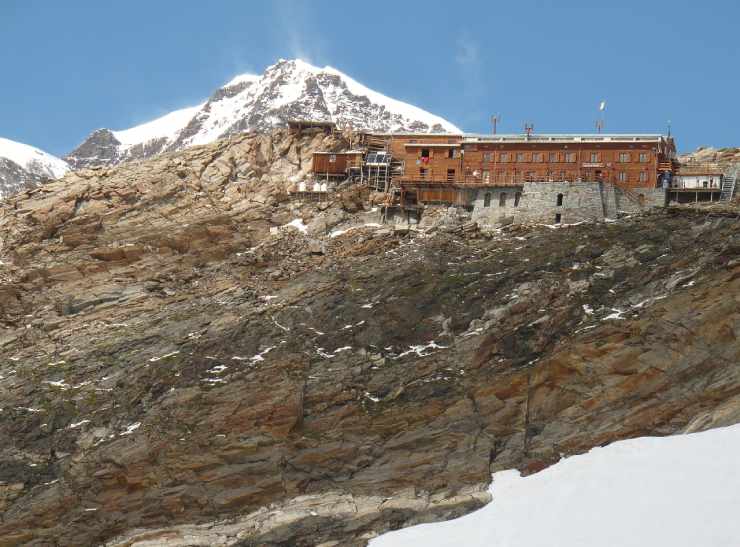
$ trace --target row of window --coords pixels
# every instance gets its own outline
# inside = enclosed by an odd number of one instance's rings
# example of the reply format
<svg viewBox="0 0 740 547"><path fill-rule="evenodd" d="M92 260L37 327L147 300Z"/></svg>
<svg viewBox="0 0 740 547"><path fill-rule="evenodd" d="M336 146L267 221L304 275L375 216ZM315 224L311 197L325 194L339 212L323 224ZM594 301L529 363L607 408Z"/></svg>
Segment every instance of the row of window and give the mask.
<svg viewBox="0 0 740 547"><path fill-rule="evenodd" d="M578 176L576 173L563 171L558 172L549 172L545 176L532 171L521 173L511 173L502 171L498 171L493 175L497 178L493 182L499 182L504 181L508 178L516 178L522 176L527 180L533 181L546 179L569 180L575 180ZM629 182L635 179L627 172L622 171L617 173L617 180L620 182ZM482 170L482 180L485 184L491 182L491 172L488 170ZM637 178L641 182L647 182L649 179L649 173L645 171L640 171Z"/></svg>
<svg viewBox="0 0 740 547"><path fill-rule="evenodd" d="M578 159L577 152L566 152L562 153L554 152L545 153L539 152L527 153L521 152L515 153L501 152L496 157L497 161L502 163L513 162L520 162L543 163L546 157L549 163L576 163ZM620 152L615 156L615 160L620 163L629 163L633 161L632 153L628 152ZM583 159L593 163L603 162L604 154L600 152L591 152ZM650 158L649 153L642 152L637 155L636 159L641 163L647 163ZM494 161L494 152L483 152L483 162L490 162Z"/></svg>
<svg viewBox="0 0 740 547"><path fill-rule="evenodd" d="M575 152L550 152L546 154L542 152L534 152L530 153L520 152L515 153L499 152L496 157L493 152L483 152L483 162L492 162L495 160L502 163L515 162L520 162L543 163L546 159L550 163L576 163L579 155ZM591 163L598 163L603 161L606 156L603 152L591 152L586 154L582 159ZM614 157L615 161L622 163L629 163L633 161L633 153L627 152L618 152ZM448 148L444 153L448 159L455 159L459 157L459 150L456 148ZM650 154L646 152L641 152L635 156L636 161L643 163L647 163L650 159ZM430 158L431 154L430 149L425 148L420 151L420 158Z"/></svg>
<svg viewBox="0 0 740 547"><path fill-rule="evenodd" d="M505 207L507 202L507 192L503 192L499 194L499 207ZM484 207L490 207L491 205L492 194L489 192L484 195ZM521 197L521 193L517 191L514 195L514 207L518 207Z"/></svg>
<svg viewBox="0 0 740 547"><path fill-rule="evenodd" d="M564 171L556 172L548 170L546 174L541 174L533 171L519 172L512 172L500 170L493 173L494 178L493 182L503 182L509 180L518 180L522 178L530 181L553 180L572 181L579 177L578 173L569 171ZM617 182L623 182L638 181L643 183L649 181L649 173L646 171L639 171L636 178L626 171L616 172ZM481 175L481 179L483 183L490 183L492 174L490 170L482 170ZM456 173L455 169L447 169L446 174L446 180L449 182L454 182ZM429 175L429 169L423 167L419 169L419 178L426 179ZM600 174L597 178L602 181L602 177Z"/></svg>

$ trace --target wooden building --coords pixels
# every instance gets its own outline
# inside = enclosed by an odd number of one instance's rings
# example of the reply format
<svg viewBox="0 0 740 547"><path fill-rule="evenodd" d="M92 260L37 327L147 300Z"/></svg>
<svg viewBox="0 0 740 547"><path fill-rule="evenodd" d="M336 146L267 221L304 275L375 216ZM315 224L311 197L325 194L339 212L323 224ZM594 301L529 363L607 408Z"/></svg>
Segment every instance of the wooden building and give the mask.
<svg viewBox="0 0 740 547"><path fill-rule="evenodd" d="M689 163L679 165L677 171L674 175L668 190L669 200L681 203L719 200L722 192L723 171L717 164L709 164Z"/></svg>
<svg viewBox="0 0 740 547"><path fill-rule="evenodd" d="M417 181L463 183L509 183L561 181L599 181L608 182L624 187L656 187L660 185L659 175L664 172L672 172L674 168L675 146L671 138L660 135L616 135L593 134L589 135L497 135L433 136L413 138L404 135L393 139L394 156L404 161L403 181Z"/></svg>
<svg viewBox="0 0 740 547"><path fill-rule="evenodd" d="M681 164L672 180L671 189L720 189L722 185L723 170L717 165L713 164Z"/></svg>
<svg viewBox="0 0 740 547"><path fill-rule="evenodd" d="M315 178L320 180L341 179L348 177L354 169L359 173L362 167L363 161L363 151L347 151L345 152L314 152L312 160L312 172Z"/></svg>
<svg viewBox="0 0 740 547"><path fill-rule="evenodd" d="M607 182L624 189L661 187L664 181L669 181L675 169L675 145L672 138L661 135L621 134L582 134L564 135L542 134L496 135L404 134L391 136L390 147L395 157L403 161L403 174L398 180L403 200L410 205L415 200L422 203L439 202L460 204L465 201L465 188L485 186L520 186L527 182Z"/></svg>

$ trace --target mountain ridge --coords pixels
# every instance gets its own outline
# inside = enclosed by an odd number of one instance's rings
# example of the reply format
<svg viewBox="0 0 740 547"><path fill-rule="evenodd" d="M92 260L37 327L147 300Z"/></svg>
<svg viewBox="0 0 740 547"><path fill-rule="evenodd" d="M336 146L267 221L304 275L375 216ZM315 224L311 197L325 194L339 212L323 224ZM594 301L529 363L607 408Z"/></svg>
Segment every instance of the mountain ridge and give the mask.
<svg viewBox="0 0 740 547"><path fill-rule="evenodd" d="M35 147L23 143L0 137L0 199L8 196L24 189L35 187L47 180L58 178L67 173L70 169L69 165L61 159Z"/></svg>
<svg viewBox="0 0 740 547"><path fill-rule="evenodd" d="M111 165L130 160L148 158L163 152L178 151L196 145L206 144L237 133L268 130L285 125L288 119L299 118L332 121L340 125L350 125L355 128L379 131L461 132L458 127L441 117L368 88L344 73L330 66L319 68L301 60L280 60L260 74L240 74L213 92L208 99L197 105L176 110L142 124L124 130L98 129L64 158L75 168Z"/></svg>

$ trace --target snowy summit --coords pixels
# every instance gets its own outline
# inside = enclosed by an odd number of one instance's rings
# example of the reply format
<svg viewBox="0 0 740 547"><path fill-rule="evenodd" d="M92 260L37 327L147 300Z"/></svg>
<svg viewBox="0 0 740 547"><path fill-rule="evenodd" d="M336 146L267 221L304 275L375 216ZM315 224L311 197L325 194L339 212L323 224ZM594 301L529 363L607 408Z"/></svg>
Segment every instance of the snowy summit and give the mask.
<svg viewBox="0 0 740 547"><path fill-rule="evenodd" d="M195 145L207 144L232 134L248 131L264 130L283 125L290 119L308 119L334 122L340 125L350 124L353 128L377 131L460 132L459 128L442 118L410 104L394 99L368 88L335 68L327 67L319 68L301 60L280 60L260 75L239 74L214 92L209 99L197 105L172 112L149 122L124 130L99 129L94 132L76 149L65 158L74 168L115 164L126 160L150 157L162 152L178 150Z"/></svg>

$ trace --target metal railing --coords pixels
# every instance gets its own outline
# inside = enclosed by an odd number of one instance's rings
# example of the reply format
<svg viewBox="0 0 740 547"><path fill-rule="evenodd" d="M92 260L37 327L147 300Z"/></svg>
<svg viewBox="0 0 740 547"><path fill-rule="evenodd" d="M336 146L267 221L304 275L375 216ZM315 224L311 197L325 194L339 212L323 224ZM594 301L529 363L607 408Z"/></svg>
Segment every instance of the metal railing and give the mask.
<svg viewBox="0 0 740 547"><path fill-rule="evenodd" d="M546 175L534 173L491 173L487 175L468 173L451 175L445 172L436 174L432 169L416 174L405 174L397 178L400 182L417 182L440 183L493 185L519 185L529 182L606 182L614 184L621 184L615 177L592 177L571 173L561 177L559 174Z"/></svg>

